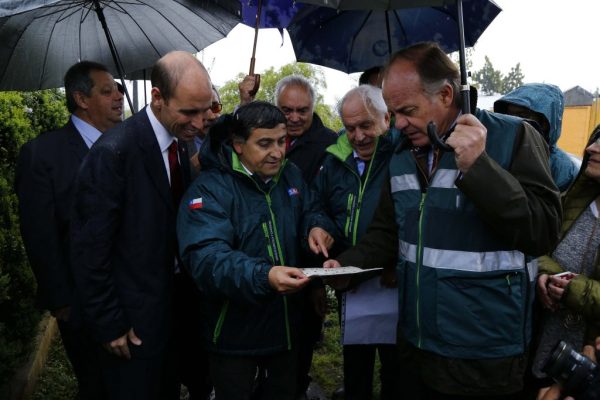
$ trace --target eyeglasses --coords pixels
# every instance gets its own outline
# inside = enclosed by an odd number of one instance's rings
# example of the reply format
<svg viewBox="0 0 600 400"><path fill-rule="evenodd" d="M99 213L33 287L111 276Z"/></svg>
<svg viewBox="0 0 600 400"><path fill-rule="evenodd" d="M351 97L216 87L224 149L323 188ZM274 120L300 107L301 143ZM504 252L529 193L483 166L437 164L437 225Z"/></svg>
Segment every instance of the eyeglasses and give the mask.
<svg viewBox="0 0 600 400"><path fill-rule="evenodd" d="M222 103L218 102L212 102L210 109L212 113L217 114L221 112L223 107L222 108Z"/></svg>

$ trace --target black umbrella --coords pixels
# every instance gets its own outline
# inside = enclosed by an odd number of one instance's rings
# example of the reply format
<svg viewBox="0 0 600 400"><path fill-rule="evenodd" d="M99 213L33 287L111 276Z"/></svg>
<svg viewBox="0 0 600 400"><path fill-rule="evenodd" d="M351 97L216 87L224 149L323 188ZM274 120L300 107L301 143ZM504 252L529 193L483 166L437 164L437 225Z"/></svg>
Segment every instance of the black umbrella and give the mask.
<svg viewBox="0 0 600 400"><path fill-rule="evenodd" d="M124 79L129 72L142 70L151 66L158 59L171 50L182 50L195 53L212 43L224 37L240 20L240 5L238 0L219 0L219 4L212 0L34 0L26 1L8 0L0 3L0 90L35 90L62 86L64 73L73 64L82 60L91 60L105 64L114 75ZM126 95L132 110L131 99Z"/></svg>

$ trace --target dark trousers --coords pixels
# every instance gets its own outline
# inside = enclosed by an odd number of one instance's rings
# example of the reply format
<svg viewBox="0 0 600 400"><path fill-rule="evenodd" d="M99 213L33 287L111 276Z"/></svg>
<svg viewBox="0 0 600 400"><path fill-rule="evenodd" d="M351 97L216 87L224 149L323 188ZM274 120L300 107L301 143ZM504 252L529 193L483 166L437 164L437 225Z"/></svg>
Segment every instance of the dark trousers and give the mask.
<svg viewBox="0 0 600 400"><path fill-rule="evenodd" d="M298 354L297 377L297 391L299 395L307 392L311 379L309 374L312 362L314 350L316 345L321 338L323 326L323 320L316 312L309 298L307 289L303 291L302 318L302 322L298 327L298 345L299 349Z"/></svg>
<svg viewBox="0 0 600 400"><path fill-rule="evenodd" d="M251 399L270 400L294 400L296 396L296 367L298 355L296 351L288 351L271 355L259 356L234 356L214 354L210 354L210 371L215 390L216 400L247 400Z"/></svg>
<svg viewBox="0 0 600 400"><path fill-rule="evenodd" d="M134 357L129 360L112 355L105 351L101 357L102 372L104 381L108 387L108 395L107 399L114 400L161 400L173 398L173 389L170 380L167 379L167 365L165 357L139 358Z"/></svg>
<svg viewBox="0 0 600 400"><path fill-rule="evenodd" d="M79 397L82 400L102 400L106 398L106 388L103 382L99 362L100 352L103 351L99 344L93 341L90 333L80 322L73 322L57 321L61 336L64 348L71 364L78 383Z"/></svg>
<svg viewBox="0 0 600 400"><path fill-rule="evenodd" d="M174 287L174 330L173 335L174 339L173 346L174 350L173 359L177 376L175 381L186 386L189 393L189 400L208 400L212 391L212 383L210 378L208 354L202 347L202 318L199 311L200 303L200 294L191 277L185 272L175 274Z"/></svg>
<svg viewBox="0 0 600 400"><path fill-rule="evenodd" d="M369 400L372 398L373 386L373 376L376 352L378 353L381 365L380 372L381 389L380 396L380 400L394 400L402 398L401 394L403 390L399 384L400 363L398 351L396 345L347 345L343 347L345 400Z"/></svg>

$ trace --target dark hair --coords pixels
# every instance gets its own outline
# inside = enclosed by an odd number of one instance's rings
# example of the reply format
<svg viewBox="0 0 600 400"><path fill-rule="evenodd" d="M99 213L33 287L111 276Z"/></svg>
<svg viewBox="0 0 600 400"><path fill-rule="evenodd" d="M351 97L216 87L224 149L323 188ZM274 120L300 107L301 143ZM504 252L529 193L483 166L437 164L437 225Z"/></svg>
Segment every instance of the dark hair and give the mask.
<svg viewBox="0 0 600 400"><path fill-rule="evenodd" d="M587 168L587 164L590 156L587 152L586 149L594 142L598 139L600 138L600 124L594 128L594 129L591 134L589 139L584 149L583 155L582 162L579 174L582 174L585 170Z"/></svg>
<svg viewBox="0 0 600 400"><path fill-rule="evenodd" d="M70 113L74 113L78 107L74 97L74 92L81 92L87 97L91 96L91 91L94 85L94 82L90 75L91 72L96 70L110 73L105 65L91 61L81 61L71 66L66 73L64 77L64 83L66 98L66 105Z"/></svg>
<svg viewBox="0 0 600 400"><path fill-rule="evenodd" d="M394 54L384 70L384 80L387 75L391 66L398 60L403 60L411 62L414 65L419 76L424 90L431 95L435 94L444 84L448 83L452 86L455 104L459 107L461 101L460 94L460 77L458 68L439 46L436 42L421 42L403 49Z"/></svg>
<svg viewBox="0 0 600 400"><path fill-rule="evenodd" d="M371 77L374 75L377 75L382 71L383 67L381 66L375 66L366 70L360 75L359 80L359 85L370 84Z"/></svg>
<svg viewBox="0 0 600 400"><path fill-rule="evenodd" d="M232 120L232 134L236 137L247 140L253 129L262 128L270 129L275 127L280 124L286 124L287 121L285 116L281 110L273 104L263 101L255 101L239 107L234 114Z"/></svg>

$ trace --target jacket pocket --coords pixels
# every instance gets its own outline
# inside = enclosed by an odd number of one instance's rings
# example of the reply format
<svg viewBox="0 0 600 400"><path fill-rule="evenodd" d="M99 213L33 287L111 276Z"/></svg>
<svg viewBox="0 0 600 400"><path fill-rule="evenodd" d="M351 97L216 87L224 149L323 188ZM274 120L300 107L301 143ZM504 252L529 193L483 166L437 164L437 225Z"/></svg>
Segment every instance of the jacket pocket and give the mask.
<svg viewBox="0 0 600 400"><path fill-rule="evenodd" d="M510 271L495 271L490 273L466 273L465 275L445 277L437 280L437 314L436 318L438 331L441 337L449 344L460 346L487 346L491 347L509 345L521 340L524 327L524 305L523 282L525 278L522 272Z"/></svg>

